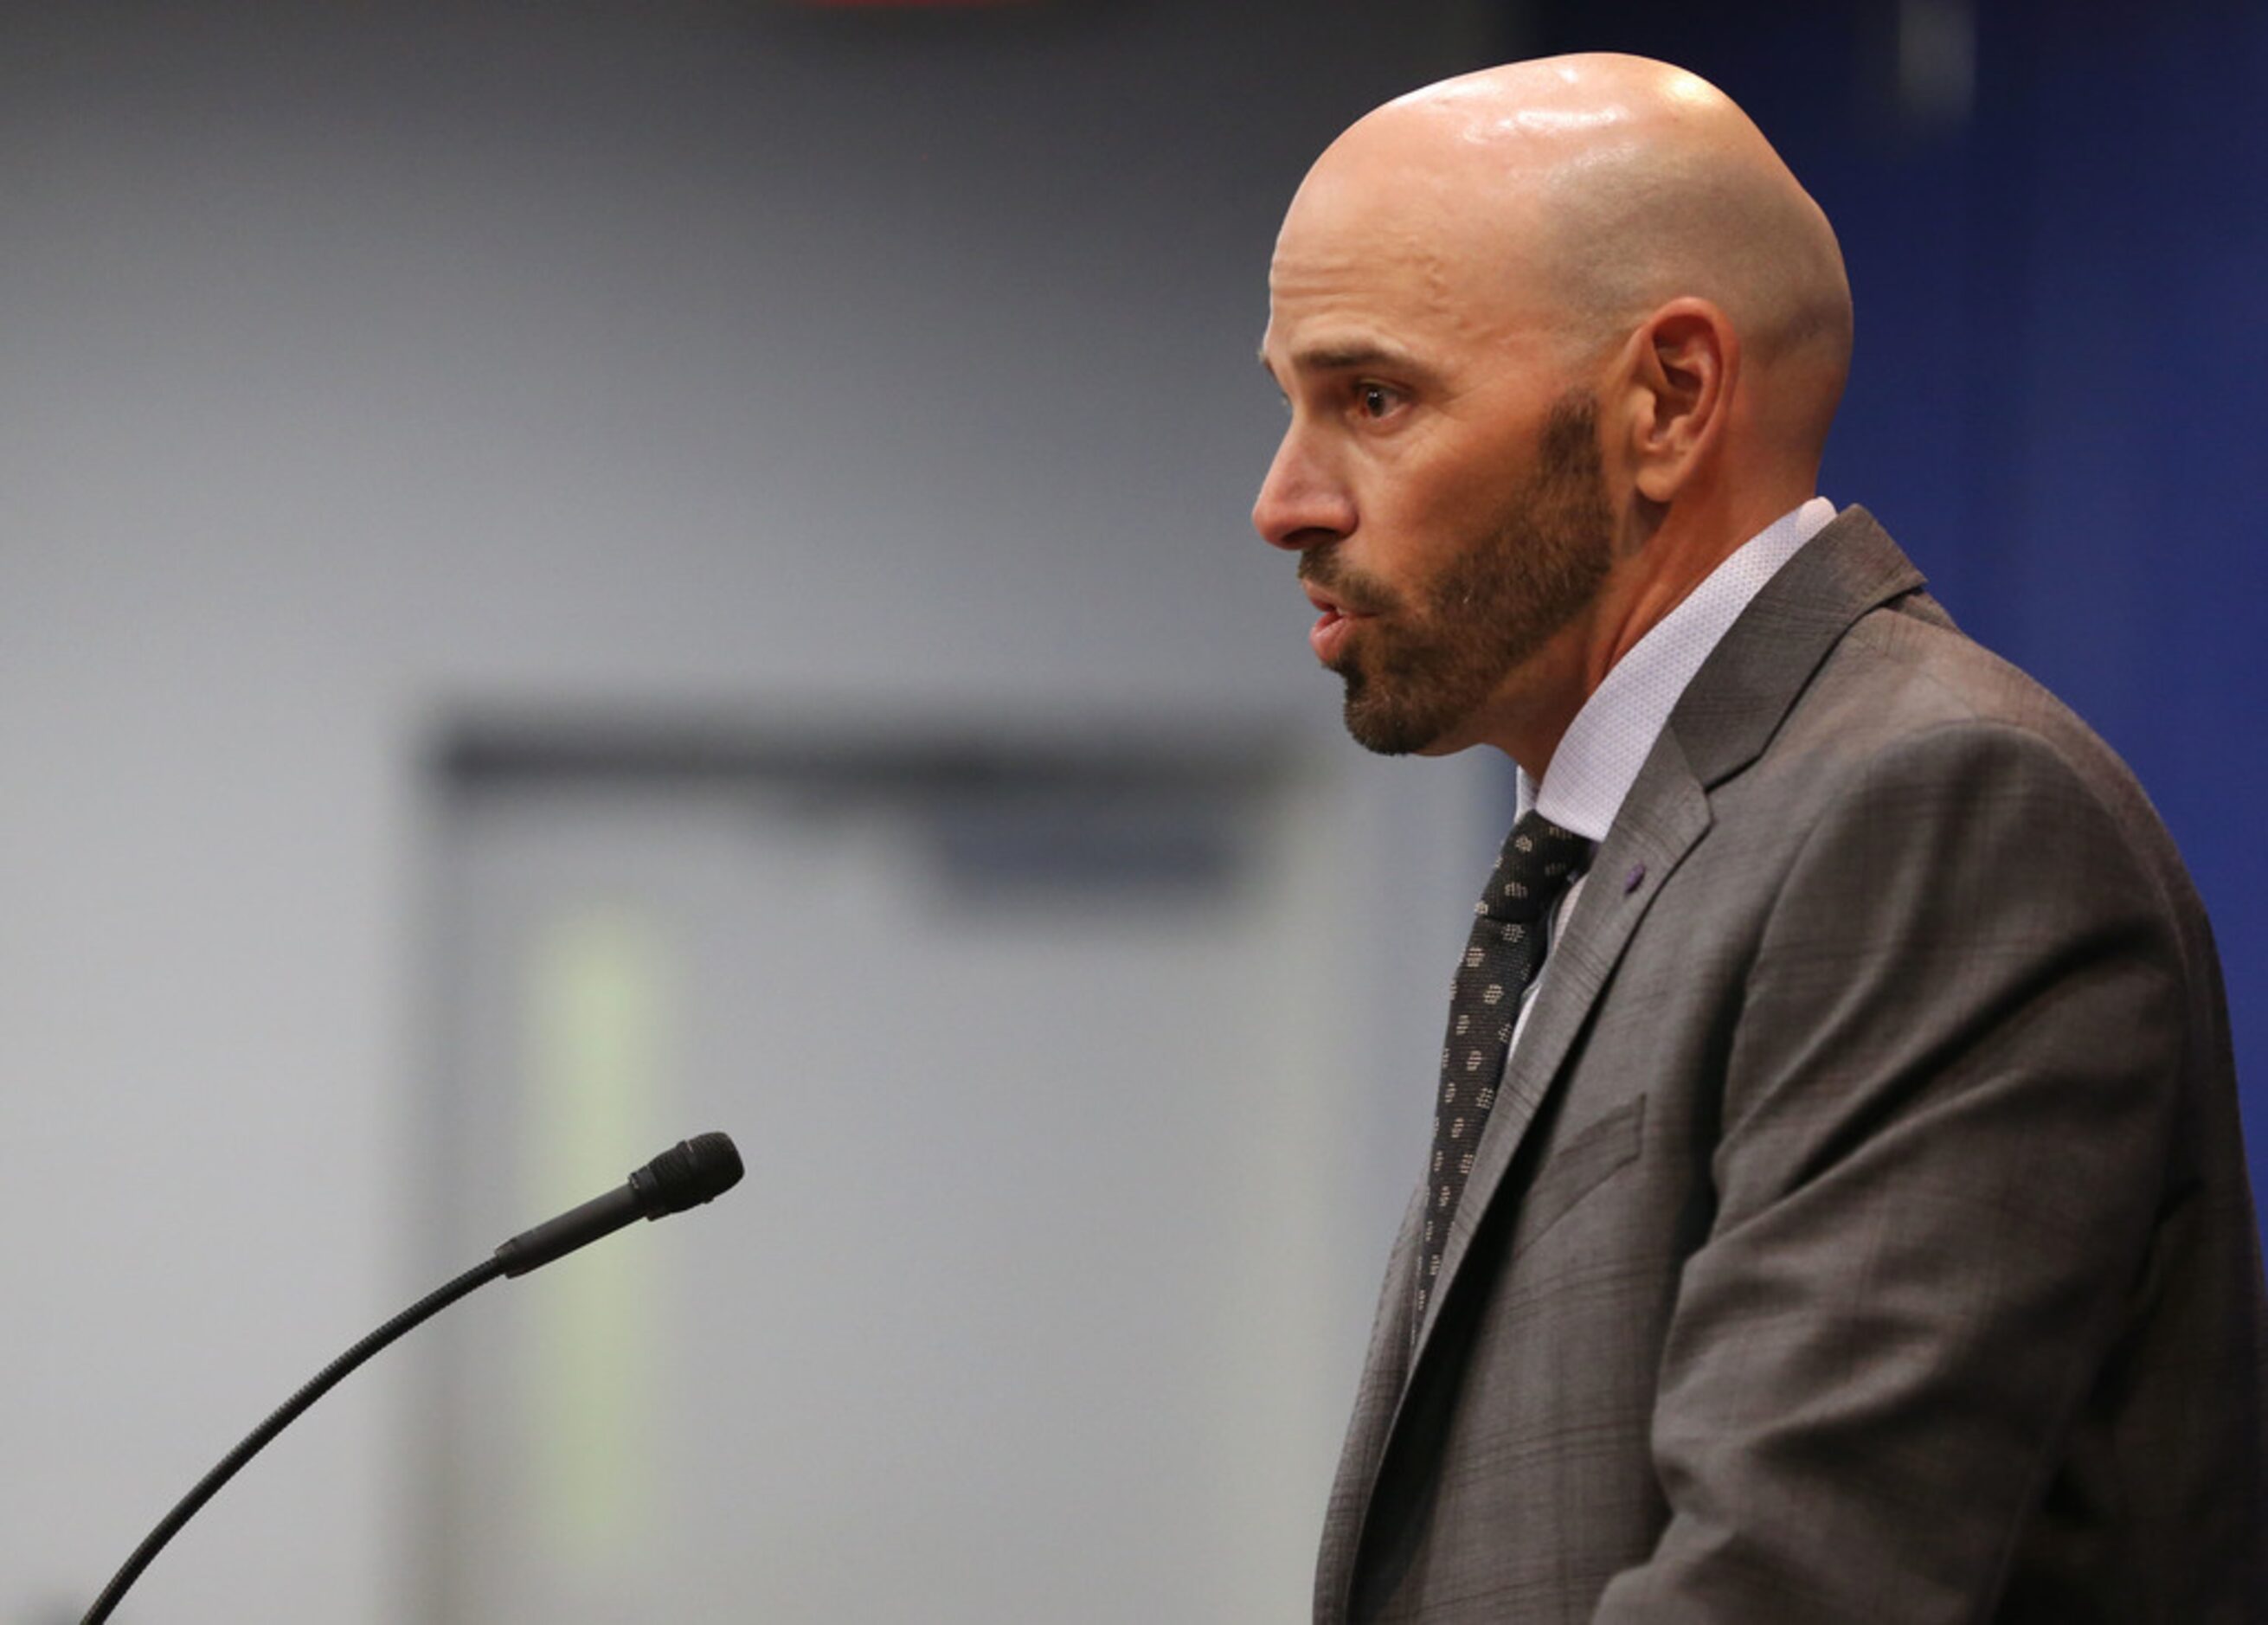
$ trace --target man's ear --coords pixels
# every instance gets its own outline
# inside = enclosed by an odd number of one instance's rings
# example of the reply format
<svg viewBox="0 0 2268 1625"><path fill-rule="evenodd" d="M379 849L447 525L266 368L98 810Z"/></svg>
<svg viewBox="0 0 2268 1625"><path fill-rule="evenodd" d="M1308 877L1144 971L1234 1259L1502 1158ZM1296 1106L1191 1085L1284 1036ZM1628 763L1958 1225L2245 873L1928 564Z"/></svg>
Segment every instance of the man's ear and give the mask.
<svg viewBox="0 0 2268 1625"><path fill-rule="evenodd" d="M1625 350L1626 380L1624 428L1632 480L1640 496L1650 504L1668 505L1705 465L1725 429L1741 359L1738 335L1722 310L1708 301L1687 296L1663 305L1638 326Z"/></svg>

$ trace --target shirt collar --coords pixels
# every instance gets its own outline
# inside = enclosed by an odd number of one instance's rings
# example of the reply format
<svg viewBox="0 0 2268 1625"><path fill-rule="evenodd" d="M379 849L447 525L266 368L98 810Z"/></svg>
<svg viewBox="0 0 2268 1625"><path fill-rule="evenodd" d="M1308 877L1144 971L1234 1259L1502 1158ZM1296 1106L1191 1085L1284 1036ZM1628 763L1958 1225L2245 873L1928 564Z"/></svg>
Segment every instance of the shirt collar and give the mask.
<svg viewBox="0 0 2268 1625"><path fill-rule="evenodd" d="M1613 666L1570 724L1539 786L1523 768L1518 775L1518 811L1535 809L1554 824L1596 842L1602 839L1686 686L1757 592L1795 553L1833 518L1836 508L1826 497L1815 496L1755 535L1724 560Z"/></svg>

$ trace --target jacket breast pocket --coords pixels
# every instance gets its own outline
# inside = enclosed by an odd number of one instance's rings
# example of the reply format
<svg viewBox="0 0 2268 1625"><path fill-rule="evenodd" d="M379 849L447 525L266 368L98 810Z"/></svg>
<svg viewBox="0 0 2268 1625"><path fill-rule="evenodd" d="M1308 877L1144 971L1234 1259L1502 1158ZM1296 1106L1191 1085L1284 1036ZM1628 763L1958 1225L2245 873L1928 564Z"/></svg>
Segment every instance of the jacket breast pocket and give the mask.
<svg viewBox="0 0 2268 1625"><path fill-rule="evenodd" d="M1642 1147L1646 1096L1642 1095L1579 1129L1554 1151L1522 1198L1514 1229L1511 1256L1515 1257L1528 1248L1616 1173L1637 1160Z"/></svg>

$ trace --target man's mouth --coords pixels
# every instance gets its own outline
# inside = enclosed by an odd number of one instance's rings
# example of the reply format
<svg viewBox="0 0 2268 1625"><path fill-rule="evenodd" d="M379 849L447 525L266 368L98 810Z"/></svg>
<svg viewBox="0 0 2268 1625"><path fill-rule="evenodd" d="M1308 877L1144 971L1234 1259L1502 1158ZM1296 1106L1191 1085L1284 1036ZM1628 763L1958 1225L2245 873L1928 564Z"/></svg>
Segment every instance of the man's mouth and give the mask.
<svg viewBox="0 0 2268 1625"><path fill-rule="evenodd" d="M1302 583L1310 603L1318 611L1318 618L1310 632L1310 643L1319 659L1329 667L1338 664L1354 626L1373 617L1370 614L1342 600L1335 594L1310 582Z"/></svg>

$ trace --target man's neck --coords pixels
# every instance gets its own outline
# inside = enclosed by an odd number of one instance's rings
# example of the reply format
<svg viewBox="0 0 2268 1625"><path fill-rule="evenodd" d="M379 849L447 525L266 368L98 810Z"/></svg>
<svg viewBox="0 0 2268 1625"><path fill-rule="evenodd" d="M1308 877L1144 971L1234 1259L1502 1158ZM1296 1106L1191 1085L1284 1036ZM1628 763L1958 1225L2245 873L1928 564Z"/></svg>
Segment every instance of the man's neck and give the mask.
<svg viewBox="0 0 2268 1625"><path fill-rule="evenodd" d="M1621 554L1593 602L1512 675L1487 710L1486 724L1466 743L1489 743L1504 751L1533 780L1541 783L1567 729L1616 665L1747 541L1810 496L1808 489L1749 500L1736 511L1666 511L1649 534Z"/></svg>

